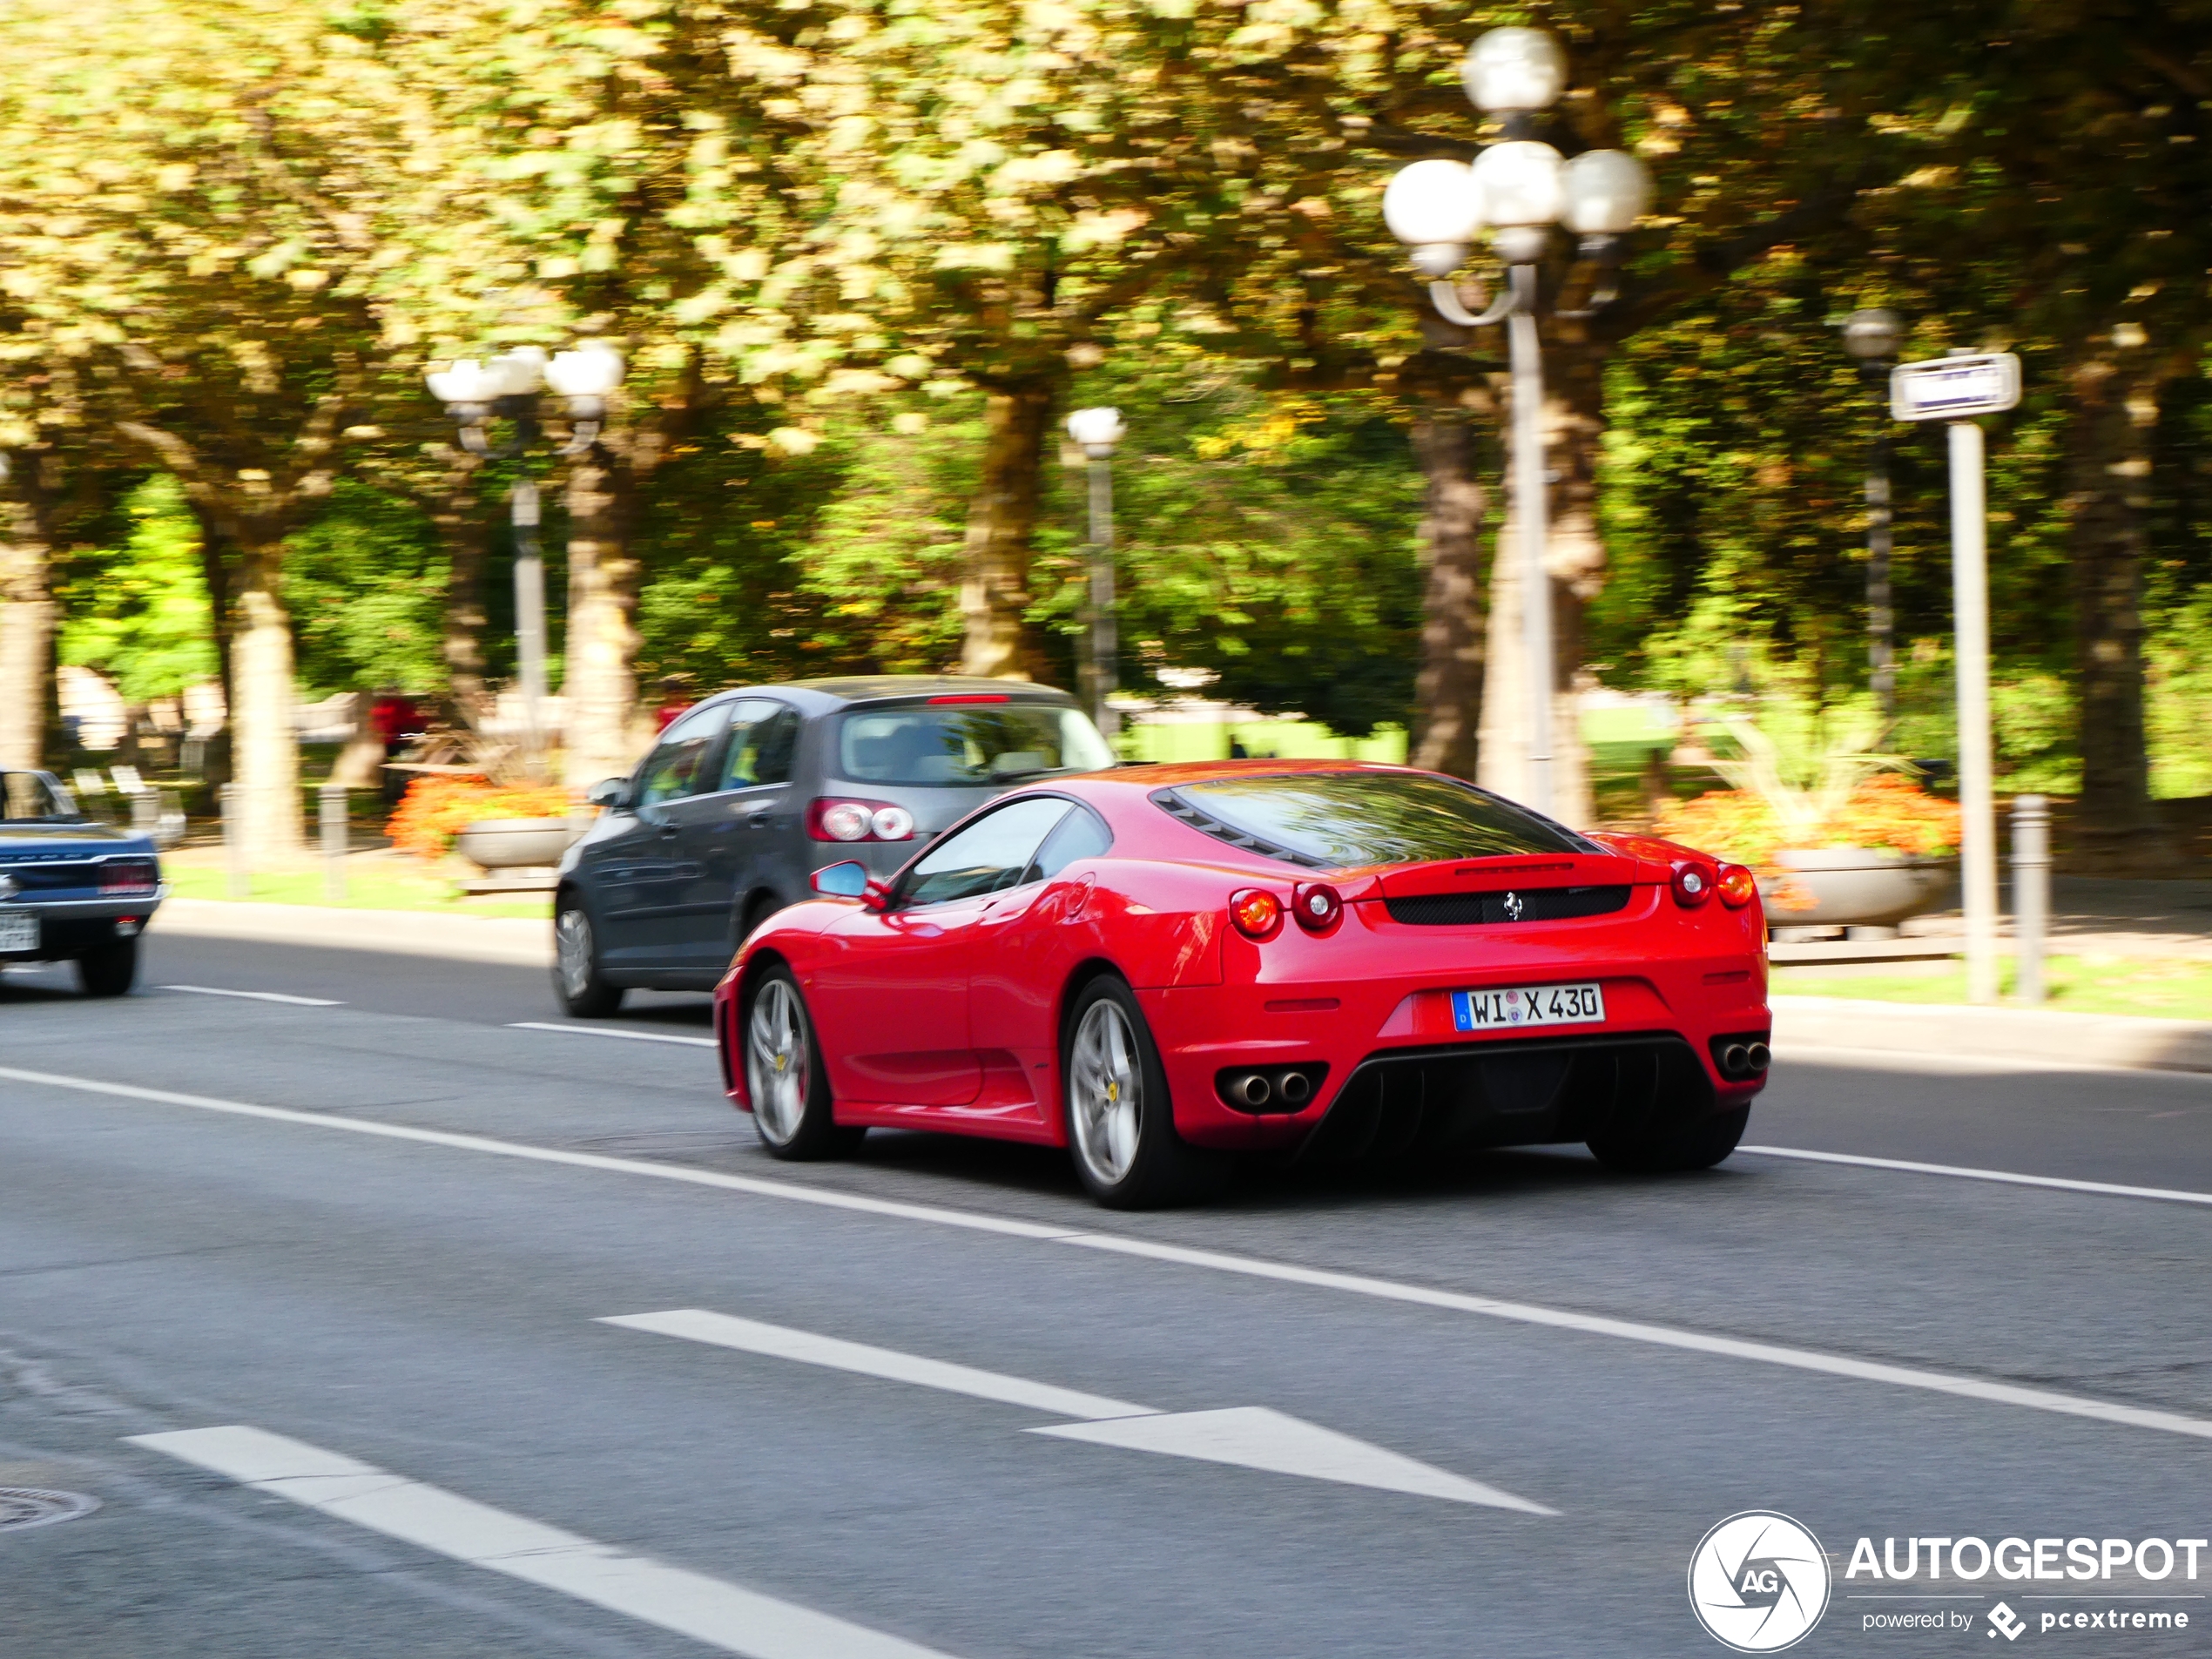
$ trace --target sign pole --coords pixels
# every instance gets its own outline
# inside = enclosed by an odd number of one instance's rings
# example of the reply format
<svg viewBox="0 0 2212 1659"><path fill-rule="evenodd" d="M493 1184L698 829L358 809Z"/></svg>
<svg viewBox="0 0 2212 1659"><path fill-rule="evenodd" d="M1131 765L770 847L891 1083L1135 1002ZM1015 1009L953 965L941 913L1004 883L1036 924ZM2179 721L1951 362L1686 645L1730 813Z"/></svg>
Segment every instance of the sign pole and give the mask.
<svg viewBox="0 0 2212 1659"><path fill-rule="evenodd" d="M1948 425L1953 564L1961 862L1968 998L1974 1004L1998 1001L1997 881L1990 704L1984 441L1976 417L2016 408L2021 394L2019 358L2008 353L1976 354L1960 351L1941 359L1897 366L1891 377L1892 413L1898 421L1944 421Z"/></svg>
<svg viewBox="0 0 2212 1659"><path fill-rule="evenodd" d="M1990 706L1984 446L1982 431L1974 420L1948 421L1952 529L1963 904L1965 913L1968 1001L1987 1005L1998 1001L1997 894Z"/></svg>

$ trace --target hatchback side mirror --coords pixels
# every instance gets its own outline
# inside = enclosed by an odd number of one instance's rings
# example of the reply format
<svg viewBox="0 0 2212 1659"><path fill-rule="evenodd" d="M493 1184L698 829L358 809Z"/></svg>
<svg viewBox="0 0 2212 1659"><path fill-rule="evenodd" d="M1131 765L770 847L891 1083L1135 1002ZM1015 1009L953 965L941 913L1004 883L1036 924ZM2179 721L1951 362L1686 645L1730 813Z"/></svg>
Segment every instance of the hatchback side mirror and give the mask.
<svg viewBox="0 0 2212 1659"><path fill-rule="evenodd" d="M609 778L593 786L586 792L585 799L589 805L604 807L620 807L628 804L629 780L622 778Z"/></svg>

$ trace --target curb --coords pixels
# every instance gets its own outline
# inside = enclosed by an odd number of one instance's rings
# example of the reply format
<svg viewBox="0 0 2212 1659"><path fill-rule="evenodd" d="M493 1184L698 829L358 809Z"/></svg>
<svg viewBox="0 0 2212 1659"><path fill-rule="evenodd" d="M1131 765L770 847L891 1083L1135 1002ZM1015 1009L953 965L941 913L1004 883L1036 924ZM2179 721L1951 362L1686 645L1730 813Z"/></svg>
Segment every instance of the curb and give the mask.
<svg viewBox="0 0 2212 1659"><path fill-rule="evenodd" d="M1771 996L1774 1048L1784 1055L1794 1045L1916 1055L2050 1062L2055 1065L2212 1072L2212 1024L2182 1020L2056 1012L2041 1008L1898 1003L1778 994Z"/></svg>
<svg viewBox="0 0 2212 1659"><path fill-rule="evenodd" d="M163 904L148 927L152 933L237 940L298 947L366 950L532 968L550 968L554 956L550 921L532 919L451 916L419 913L172 897Z"/></svg>

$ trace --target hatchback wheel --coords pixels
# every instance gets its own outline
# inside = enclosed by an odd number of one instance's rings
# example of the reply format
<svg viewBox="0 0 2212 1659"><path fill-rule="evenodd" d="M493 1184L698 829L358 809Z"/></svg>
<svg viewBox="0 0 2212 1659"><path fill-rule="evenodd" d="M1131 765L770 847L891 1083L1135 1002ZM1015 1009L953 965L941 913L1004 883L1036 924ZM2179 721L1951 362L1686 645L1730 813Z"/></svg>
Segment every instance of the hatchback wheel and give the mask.
<svg viewBox="0 0 2212 1659"><path fill-rule="evenodd" d="M554 976L556 995L566 1013L577 1017L595 1018L613 1015L621 1006L624 995L624 988L607 981L599 962L595 930L587 912L575 900L563 900L555 921L556 961Z"/></svg>
<svg viewBox="0 0 2212 1659"><path fill-rule="evenodd" d="M837 1126L825 1069L799 988L788 969L776 966L764 974L752 992L745 1018L745 1062L747 1091L757 1130L771 1155L788 1160L806 1160L849 1155L862 1141L866 1129Z"/></svg>
<svg viewBox="0 0 2212 1659"><path fill-rule="evenodd" d="M1118 979L1099 979L1081 991L1070 1013L1062 1069L1067 1135L1079 1177L1093 1197L1109 1207L1134 1209L1160 1205L1189 1195L1200 1171L1197 1156L1175 1133L1170 1092L1157 1052L1133 993Z"/></svg>

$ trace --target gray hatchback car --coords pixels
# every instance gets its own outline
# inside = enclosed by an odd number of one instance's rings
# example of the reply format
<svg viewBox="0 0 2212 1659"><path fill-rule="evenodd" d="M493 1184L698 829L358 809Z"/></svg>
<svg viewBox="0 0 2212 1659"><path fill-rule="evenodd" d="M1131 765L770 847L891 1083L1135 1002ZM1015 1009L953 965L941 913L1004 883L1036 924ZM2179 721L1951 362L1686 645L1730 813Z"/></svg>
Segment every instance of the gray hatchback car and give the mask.
<svg viewBox="0 0 2212 1659"><path fill-rule="evenodd" d="M671 722L632 777L598 784L588 798L607 809L562 860L556 900L556 991L570 1015L598 1017L616 1011L627 988L706 989L716 984L745 936L769 914L809 895L814 870L855 859L877 875L891 875L928 840L997 794L1044 775L1097 770L1116 763L1099 732L1069 694L1026 683L956 678L886 676L797 682L718 692Z"/></svg>

